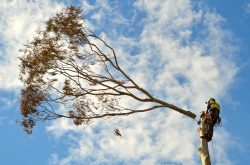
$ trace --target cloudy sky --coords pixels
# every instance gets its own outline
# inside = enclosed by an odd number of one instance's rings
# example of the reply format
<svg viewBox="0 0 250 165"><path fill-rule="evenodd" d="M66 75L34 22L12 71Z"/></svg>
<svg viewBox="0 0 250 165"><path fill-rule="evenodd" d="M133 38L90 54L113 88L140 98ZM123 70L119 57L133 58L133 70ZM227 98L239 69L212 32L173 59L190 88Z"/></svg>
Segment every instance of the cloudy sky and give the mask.
<svg viewBox="0 0 250 165"><path fill-rule="evenodd" d="M216 128L213 143L209 146L213 164L220 165L240 165L250 163L250 142L249 119L250 67L249 49L250 37L250 2L246 0L131 0L124 1L117 0L0 0L0 120L0 164L13 165L76 165L101 164L188 165L199 165L200 161L197 151L198 139L196 131L197 125L194 121L168 109L160 109L152 112L131 116L105 120L96 120L90 125L77 126L72 125L72 121L64 119L39 124L34 130L32 135L26 135L17 121L21 119L19 112L18 103L19 92L22 86L18 79L18 59L21 55L18 50L35 35L35 31L41 29L48 18L68 5L77 5L83 9L88 27L111 45L115 50L121 65L133 79L155 96L170 103L190 110L197 114L206 107L205 103L211 96L218 100L222 108L221 114L223 122L222 128ZM120 128L123 137L113 136L114 128Z"/></svg>

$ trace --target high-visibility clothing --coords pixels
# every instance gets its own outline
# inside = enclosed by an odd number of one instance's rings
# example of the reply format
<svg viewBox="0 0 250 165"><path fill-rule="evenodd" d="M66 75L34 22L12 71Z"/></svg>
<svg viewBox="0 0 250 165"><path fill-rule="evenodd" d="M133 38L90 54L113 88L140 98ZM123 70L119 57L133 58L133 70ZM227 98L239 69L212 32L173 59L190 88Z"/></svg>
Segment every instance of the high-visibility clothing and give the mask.
<svg viewBox="0 0 250 165"><path fill-rule="evenodd" d="M209 100L210 108L215 108L219 110L220 110L220 105L216 102L212 100Z"/></svg>

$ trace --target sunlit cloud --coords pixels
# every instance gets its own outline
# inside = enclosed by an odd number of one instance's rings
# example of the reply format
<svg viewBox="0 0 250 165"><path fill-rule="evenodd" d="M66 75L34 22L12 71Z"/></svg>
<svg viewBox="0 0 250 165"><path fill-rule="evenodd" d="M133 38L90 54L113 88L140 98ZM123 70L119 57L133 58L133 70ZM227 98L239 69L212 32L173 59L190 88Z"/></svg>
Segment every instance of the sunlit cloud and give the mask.
<svg viewBox="0 0 250 165"><path fill-rule="evenodd" d="M224 29L223 25L225 21L223 17L206 9L200 8L194 8L189 0L181 0L175 1L175 9L171 1L145 1L139 0L134 3L130 10L136 10L135 15L139 12L145 12L146 17L142 17L133 21L143 22L143 26L138 37L124 35L119 29L121 26L126 29L130 29L134 25L132 21L128 22L124 21L122 25L114 22L112 32L110 34L109 29L103 28L102 37L113 46L117 53L121 64L138 83L151 92L157 97L198 113L205 108L204 102L211 96L215 97L219 99L224 94L233 81L237 70L231 57L235 51L235 46L231 44L231 40L230 31ZM104 121L96 121L92 124L86 126L74 127L69 120L59 120L63 124L54 123L47 129L58 137L63 136L67 133L75 133L80 137L68 139L73 143L69 150L69 156L62 158L57 154L57 163L62 165L73 164L85 164L80 162L99 164L101 163L116 164L120 163L131 164L149 164L180 163L199 164L198 154L196 153L197 147L196 123L183 117L178 113L167 110L157 110L153 112ZM102 26L109 26L105 24L107 19L115 19L115 14L111 18L99 13L106 8L96 11L93 18L99 21L97 24L90 24L100 30ZM224 158L216 161L220 164L230 164L230 160L228 156L224 143L218 143L218 150L219 154ZM115 127L119 127L123 136L120 138L113 135L112 132ZM133 48L135 45L140 49L135 55L128 50ZM224 140L231 140L225 130L222 130L226 133L221 134ZM101 4L95 3L95 8L101 8ZM222 137L217 140L221 141Z"/></svg>
<svg viewBox="0 0 250 165"><path fill-rule="evenodd" d="M245 8L246 13L249 14L250 14L250 3L248 3Z"/></svg>
<svg viewBox="0 0 250 165"><path fill-rule="evenodd" d="M12 89L16 88L21 85L18 79L18 67L19 63L18 61L19 51L22 47L23 44L29 40L31 40L37 30L42 29L44 23L49 17L53 13L60 10L63 6L62 4L54 3L48 0L43 1L13 0L11 1L5 0L1 1L0 8L0 44L2 45L0 51L0 57L1 61L0 70L0 89Z"/></svg>

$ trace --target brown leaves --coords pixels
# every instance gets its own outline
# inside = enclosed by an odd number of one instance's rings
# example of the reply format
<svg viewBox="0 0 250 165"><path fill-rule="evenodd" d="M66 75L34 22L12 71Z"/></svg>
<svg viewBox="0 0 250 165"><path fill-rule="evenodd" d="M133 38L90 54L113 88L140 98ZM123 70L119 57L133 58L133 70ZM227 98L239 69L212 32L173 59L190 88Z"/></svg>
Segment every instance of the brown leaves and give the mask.
<svg viewBox="0 0 250 165"><path fill-rule="evenodd" d="M31 134L32 133L32 129L35 125L35 121L33 119L29 118L26 118L22 120L21 124L24 130L27 134Z"/></svg>
<svg viewBox="0 0 250 165"><path fill-rule="evenodd" d="M122 137L120 136L122 136L119 129L116 128L114 131L114 135Z"/></svg>
<svg viewBox="0 0 250 165"><path fill-rule="evenodd" d="M68 112L70 117L73 119L75 125L88 124L90 121L87 117L85 113L84 109L78 109L75 111L70 111Z"/></svg>
<svg viewBox="0 0 250 165"><path fill-rule="evenodd" d="M85 55L78 52L78 47L87 42L86 36L82 20L83 21L82 10L78 7L69 6L49 19L46 23L46 29L43 31L39 31L32 41L24 45L24 47L21 51L24 55L19 59L21 60L20 69L20 79L24 84L25 88L21 89L20 104L20 110L23 117L22 125L28 134L38 120L46 120L58 115L53 110L52 103L63 103L65 97L74 95L73 92L73 88L70 83L71 76L68 72L68 70L78 72L78 70L71 62L75 62L73 56L80 57L85 60ZM65 80L62 90L55 88L54 85L58 80L58 74L63 74L69 79ZM75 117L75 124L81 124L83 121L76 117L85 115L81 112L76 110ZM54 92L54 99L48 98L47 92ZM62 93L64 97L57 97Z"/></svg>
<svg viewBox="0 0 250 165"><path fill-rule="evenodd" d="M72 118L75 125L85 124L89 123L91 119L120 110L118 103L118 97L122 95L122 91L119 91L117 87L125 87L124 79L116 80L112 74L117 75L121 74L121 69L117 70L118 66L117 61L113 62L116 58L114 50L104 41L86 28L83 23L82 10L78 7L69 6L50 18L46 23L46 27L44 31L39 31L32 41L24 45L24 48L20 51L24 54L20 59L20 80L24 83L24 87L21 91L20 104L20 109L23 119L22 125L27 133L30 133L32 129L38 121L48 120L63 117ZM56 104L60 104L66 106L73 109L67 112L67 116L55 113L53 108ZM113 52L113 57L104 53L96 44L91 42L92 39L97 40ZM104 68L100 71L95 68ZM127 77L125 74L119 77Z"/></svg>
<svg viewBox="0 0 250 165"><path fill-rule="evenodd" d="M62 53L58 48L55 40L44 37L43 39L39 39L39 43L36 38L33 42L26 44L23 50L21 50L24 54L24 56L20 58L21 62L20 69L21 69L20 80L26 83L32 83L39 79L41 79L47 71L51 69L54 65L56 60L59 59L63 59Z"/></svg>
<svg viewBox="0 0 250 165"><path fill-rule="evenodd" d="M39 87L32 85L29 86L21 90L20 105L21 113L23 117L23 120L21 124L23 127L25 132L29 134L30 134L33 127L35 126L36 120L34 117L34 116L39 114L37 108L44 100L45 102L45 93L42 92L39 88Z"/></svg>
<svg viewBox="0 0 250 165"><path fill-rule="evenodd" d="M92 86L96 86L98 84L98 80L96 79L92 79L90 85Z"/></svg>
<svg viewBox="0 0 250 165"><path fill-rule="evenodd" d="M70 38L70 43L78 45L83 44L86 42L86 38L84 33L83 24L81 23L82 19L83 21L82 10L78 7L69 6L61 12L57 14L55 15L57 16L51 17L47 22L46 32L53 32L57 35L59 36L64 35Z"/></svg>
<svg viewBox="0 0 250 165"><path fill-rule="evenodd" d="M26 116L33 114L37 112L36 108L41 102L45 101L45 93L43 93L40 89L39 91L39 87L32 85L29 86L21 90L20 104L21 108L21 113L24 117L28 117Z"/></svg>
<svg viewBox="0 0 250 165"><path fill-rule="evenodd" d="M72 95L73 91L72 86L71 88L70 81L69 80L65 80L63 90L64 95Z"/></svg>
<svg viewBox="0 0 250 165"><path fill-rule="evenodd" d="M69 53L67 53L71 50L79 56L78 50L78 46L87 42L87 40L84 31L84 27L81 22L83 18L82 15L82 10L78 7L74 7L70 6L63 10L55 16L50 18L47 22L46 30L38 32L38 36L33 39L33 41L25 45L21 52L23 52L24 56L20 58L21 62L20 68L22 73L20 77L21 81L27 81L24 83L29 83L35 80L37 77L42 76L50 69L54 68L56 64L56 61L63 61ZM28 78L24 78L26 74L29 74Z"/></svg>
<svg viewBox="0 0 250 165"><path fill-rule="evenodd" d="M75 125L88 124L92 119L99 118L131 114L136 112L124 107L118 105L120 97L126 96L142 102L152 100L153 97L135 83L119 66L116 57L115 50L103 40L90 31L84 26L83 21L82 10L78 7L69 6L50 18L46 23L45 30L38 32L37 36L31 42L27 43L21 51L23 55L20 59L20 80L24 83L24 87L21 91L20 102L20 111L23 118L22 123L25 132L30 133L38 121L45 121L63 117L72 119ZM53 109L58 105L62 105L66 108L71 109L64 114L58 114ZM106 49L110 49L112 53L105 54ZM119 129L115 134L121 136ZM139 98L136 93L141 93ZM103 45L98 47L97 43ZM155 109L153 108L147 110Z"/></svg>

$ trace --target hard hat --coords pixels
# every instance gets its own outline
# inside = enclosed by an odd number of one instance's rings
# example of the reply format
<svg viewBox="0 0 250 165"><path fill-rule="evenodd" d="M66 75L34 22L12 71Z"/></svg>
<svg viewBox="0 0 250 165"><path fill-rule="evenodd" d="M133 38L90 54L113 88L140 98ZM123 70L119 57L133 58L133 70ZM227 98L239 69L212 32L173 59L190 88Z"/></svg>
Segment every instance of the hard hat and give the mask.
<svg viewBox="0 0 250 165"><path fill-rule="evenodd" d="M215 99L214 98L210 98L210 100L215 101Z"/></svg>
<svg viewBox="0 0 250 165"><path fill-rule="evenodd" d="M210 98L207 102L204 103L207 104L212 102L215 102L215 99L214 98Z"/></svg>

